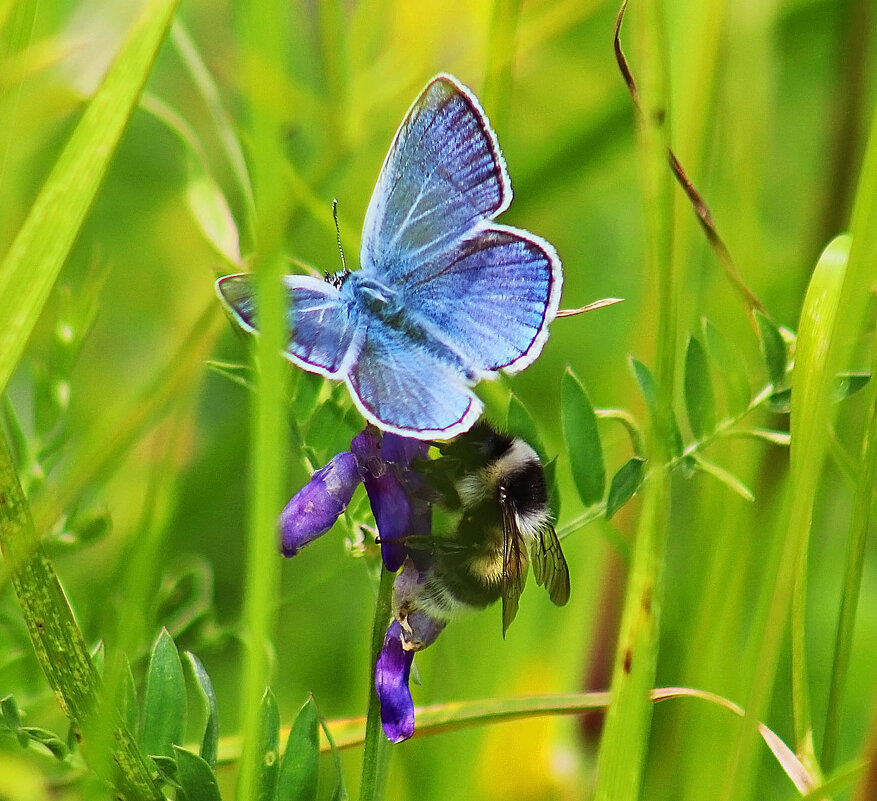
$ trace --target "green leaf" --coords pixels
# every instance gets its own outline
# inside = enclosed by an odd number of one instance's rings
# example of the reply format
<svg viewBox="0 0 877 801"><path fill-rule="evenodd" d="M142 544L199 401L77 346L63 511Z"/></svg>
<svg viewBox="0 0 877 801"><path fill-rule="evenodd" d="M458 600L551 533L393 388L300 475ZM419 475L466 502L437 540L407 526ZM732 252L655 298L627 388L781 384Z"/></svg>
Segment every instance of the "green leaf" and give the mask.
<svg viewBox="0 0 877 801"><path fill-rule="evenodd" d="M726 387L727 407L731 414L739 413L748 406L751 398L751 391L745 366L738 349L732 347L711 321L704 317L702 321L702 329L707 352L710 358L721 374Z"/></svg>
<svg viewBox="0 0 877 801"><path fill-rule="evenodd" d="M303 706L291 728L287 742L278 780L278 801L316 801L318 785L319 736L318 715L314 700L311 695Z"/></svg>
<svg viewBox="0 0 877 801"><path fill-rule="evenodd" d="M142 90L177 7L178 0L151 0L128 35L99 88L91 100L33 203L27 216L0 266L0 392L4 389L86 217Z"/></svg>
<svg viewBox="0 0 877 801"><path fill-rule="evenodd" d="M510 434L518 436L533 447L544 463L547 459L547 454L542 443L536 424L526 407L516 395L512 394L509 399L507 415L507 427Z"/></svg>
<svg viewBox="0 0 877 801"><path fill-rule="evenodd" d="M260 703L259 716L259 741L254 756L258 760L257 777L257 801L273 801L277 796L277 786L280 761L279 754L279 732L280 724L278 707L273 692L267 688Z"/></svg>
<svg viewBox="0 0 877 801"><path fill-rule="evenodd" d="M837 382L831 397L836 403L843 400L858 392L866 386L870 379L870 373L858 371L851 371L837 374Z"/></svg>
<svg viewBox="0 0 877 801"><path fill-rule="evenodd" d="M173 756L173 745L184 741L186 722L186 690L182 666L175 643L166 629L162 629L151 654L147 675L141 743L144 751L150 755Z"/></svg>
<svg viewBox="0 0 877 801"><path fill-rule="evenodd" d="M242 260L240 250L238 229L227 200L221 189L201 159L191 156L188 160L189 178L186 191L186 196L190 210L205 236L220 255L233 265L240 265Z"/></svg>
<svg viewBox="0 0 877 801"><path fill-rule="evenodd" d="M614 515L638 490L642 483L645 470L646 459L636 456L628 460L614 475L611 482L606 505L606 520L611 519Z"/></svg>
<svg viewBox="0 0 877 801"><path fill-rule="evenodd" d="M140 711L139 709L137 691L133 675L127 655L122 655L123 663L122 690L123 696L120 710L127 729L131 732L136 732L138 728L139 715Z"/></svg>
<svg viewBox="0 0 877 801"><path fill-rule="evenodd" d="M21 717L18 705L15 699L12 695L8 695L0 699L0 712L2 712L3 718L10 730L17 732L21 727Z"/></svg>
<svg viewBox="0 0 877 801"><path fill-rule="evenodd" d="M720 481L741 497L750 502L754 501L754 495L750 489L737 477L723 468L707 460L700 456L696 456L692 462L693 466L698 470L712 476Z"/></svg>
<svg viewBox="0 0 877 801"><path fill-rule="evenodd" d="M174 746L174 752L179 783L186 796L186 801L222 801L215 775L210 765L202 758L178 746Z"/></svg>
<svg viewBox="0 0 877 801"><path fill-rule="evenodd" d="M601 444L597 428L597 418L584 386L568 367L561 381L561 416L564 436L575 486L585 506L594 505L602 499L605 486L605 469Z"/></svg>
<svg viewBox="0 0 877 801"><path fill-rule="evenodd" d="M215 768L216 764L219 734L216 698L211 680L205 668L198 658L191 652L184 652L195 677L206 720L200 751L200 755L211 768Z"/></svg>
<svg viewBox="0 0 877 801"><path fill-rule="evenodd" d="M778 391L771 394L767 400L767 406L772 412L780 414L789 414L791 411L791 387Z"/></svg>
<svg viewBox="0 0 877 801"><path fill-rule="evenodd" d="M30 740L38 743L48 749L56 759L61 760L65 759L68 753L67 745L54 733L44 729L35 727L22 727L19 731L20 734L25 736Z"/></svg>
<svg viewBox="0 0 877 801"><path fill-rule="evenodd" d="M785 341L778 327L766 316L756 310L754 313L759 335L761 354L767 369L769 378L774 386L779 387L783 382L785 376L787 360L787 351Z"/></svg>
<svg viewBox="0 0 877 801"><path fill-rule="evenodd" d="M92 662L98 675L103 677L105 664L105 646L102 640L97 643L97 644L91 653Z"/></svg>
<svg viewBox="0 0 877 801"><path fill-rule="evenodd" d="M548 491L550 507L553 519L555 520L559 519L561 508L561 497L556 475L557 471L558 457L556 456L544 464L544 471L546 483Z"/></svg>
<svg viewBox="0 0 877 801"><path fill-rule="evenodd" d="M655 380L650 370L642 362L630 356L630 362L636 380L649 410L653 426L658 426L656 385ZM672 427L671 435L673 439L673 455L677 457L683 453L683 441L675 415L671 413L670 423Z"/></svg>
<svg viewBox="0 0 877 801"><path fill-rule="evenodd" d="M629 360L636 380L653 420L656 416L657 410L656 389L655 380L650 370L641 362L631 356Z"/></svg>
<svg viewBox="0 0 877 801"><path fill-rule="evenodd" d="M252 379L253 372L250 365L231 362L227 362L215 360L207 360L204 365L217 374L246 389L251 392L255 392L255 385Z"/></svg>
<svg viewBox="0 0 877 801"><path fill-rule="evenodd" d="M157 755L153 755L152 760L158 770L161 777L162 781L174 787L180 787L178 768L176 760L172 757Z"/></svg>
<svg viewBox="0 0 877 801"><path fill-rule="evenodd" d="M691 429L697 439L703 439L714 432L716 427L715 404L715 397L705 349L695 337L689 336L686 354L684 384L686 408Z"/></svg>
<svg viewBox="0 0 877 801"><path fill-rule="evenodd" d="M294 411L295 419L301 424L310 418L317 406L320 392L324 384L324 379L319 375L302 371L296 376L295 396L291 407Z"/></svg>

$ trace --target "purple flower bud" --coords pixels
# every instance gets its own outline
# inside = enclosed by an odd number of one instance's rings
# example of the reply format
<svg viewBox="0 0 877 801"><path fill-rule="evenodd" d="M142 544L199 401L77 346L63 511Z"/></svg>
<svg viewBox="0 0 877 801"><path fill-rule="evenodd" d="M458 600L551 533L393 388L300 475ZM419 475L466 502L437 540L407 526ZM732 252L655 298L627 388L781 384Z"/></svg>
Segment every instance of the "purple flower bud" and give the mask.
<svg viewBox="0 0 877 801"><path fill-rule="evenodd" d="M314 473L309 483L292 498L280 515L281 549L284 555L290 557L294 555L303 547L329 530L348 505L355 490L362 478L356 457L350 452L342 452L337 455L324 467Z"/></svg>
<svg viewBox="0 0 877 801"><path fill-rule="evenodd" d="M408 684L414 651L404 649L402 639L402 627L398 621L393 621L385 636L384 644L375 666L375 684L376 692L381 704L381 719L385 734L391 742L398 743L411 737L414 732L414 708Z"/></svg>

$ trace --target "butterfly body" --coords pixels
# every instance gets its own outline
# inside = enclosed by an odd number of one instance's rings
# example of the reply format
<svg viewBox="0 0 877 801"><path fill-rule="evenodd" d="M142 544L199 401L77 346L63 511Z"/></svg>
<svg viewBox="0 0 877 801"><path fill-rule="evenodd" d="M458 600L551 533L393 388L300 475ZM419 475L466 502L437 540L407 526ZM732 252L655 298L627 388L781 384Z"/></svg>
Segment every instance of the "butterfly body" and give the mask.
<svg viewBox="0 0 877 801"><path fill-rule="evenodd" d="M440 75L431 81L406 116L390 148L365 217L360 269L321 279L299 275L285 276L290 336L285 355L302 368L348 384L352 398L366 419L384 430L420 439L449 438L469 429L481 414L482 405L470 388L480 380L495 378L499 371L516 372L530 364L540 353L559 305L562 280L560 262L552 245L532 234L493 221L511 202L511 185L496 139L475 96L452 76ZM251 277L244 274L222 277L216 284L221 299L243 329L255 331L257 324Z"/></svg>

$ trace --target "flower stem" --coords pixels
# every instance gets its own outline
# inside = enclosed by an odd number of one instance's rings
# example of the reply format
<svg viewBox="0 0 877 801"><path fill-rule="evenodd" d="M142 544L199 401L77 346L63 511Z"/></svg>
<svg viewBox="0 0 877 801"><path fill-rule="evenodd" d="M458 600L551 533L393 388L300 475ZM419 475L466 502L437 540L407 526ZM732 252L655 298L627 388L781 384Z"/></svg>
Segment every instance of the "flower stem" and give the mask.
<svg viewBox="0 0 877 801"><path fill-rule="evenodd" d="M380 702L377 696L374 684L374 668L381 650L388 622L392 613L392 593L395 573L389 571L382 565L380 583L376 601L370 658L369 687L369 701L364 746L362 773L360 792L360 801L380 801L384 794L390 751L390 744L383 732L380 715Z"/></svg>

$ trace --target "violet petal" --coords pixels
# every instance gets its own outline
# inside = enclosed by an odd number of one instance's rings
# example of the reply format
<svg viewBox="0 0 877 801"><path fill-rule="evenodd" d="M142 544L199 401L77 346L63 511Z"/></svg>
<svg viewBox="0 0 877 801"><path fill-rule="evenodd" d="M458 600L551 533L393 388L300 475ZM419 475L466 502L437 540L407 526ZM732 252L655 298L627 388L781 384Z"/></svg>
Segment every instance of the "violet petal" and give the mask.
<svg viewBox="0 0 877 801"><path fill-rule="evenodd" d="M281 550L285 556L293 556L303 547L329 530L348 505L361 477L357 460L351 452L342 452L337 455L324 467L314 473L309 483L292 498L280 515Z"/></svg>
<svg viewBox="0 0 877 801"><path fill-rule="evenodd" d="M391 742L398 743L411 737L414 732L414 708L408 684L414 651L403 649L401 624L394 620L386 633L383 646L375 667L375 684L376 692L381 704L381 719L385 734Z"/></svg>

